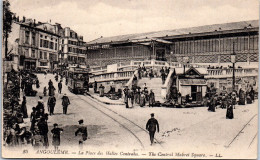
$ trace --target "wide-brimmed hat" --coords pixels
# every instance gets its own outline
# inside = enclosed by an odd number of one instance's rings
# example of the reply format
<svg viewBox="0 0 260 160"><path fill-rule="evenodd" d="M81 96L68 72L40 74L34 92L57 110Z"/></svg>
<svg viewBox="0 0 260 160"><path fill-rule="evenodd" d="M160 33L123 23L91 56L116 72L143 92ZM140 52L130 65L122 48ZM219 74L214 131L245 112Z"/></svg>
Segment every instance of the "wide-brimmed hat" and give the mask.
<svg viewBox="0 0 260 160"><path fill-rule="evenodd" d="M84 122L82 119L78 121L79 123L80 124Z"/></svg>

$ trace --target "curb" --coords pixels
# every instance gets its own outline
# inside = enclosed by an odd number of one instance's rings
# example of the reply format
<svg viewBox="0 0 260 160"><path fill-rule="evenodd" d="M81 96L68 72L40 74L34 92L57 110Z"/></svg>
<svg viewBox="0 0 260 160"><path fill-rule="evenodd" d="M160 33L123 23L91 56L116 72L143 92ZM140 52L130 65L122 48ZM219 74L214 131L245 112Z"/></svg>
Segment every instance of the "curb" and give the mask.
<svg viewBox="0 0 260 160"><path fill-rule="evenodd" d="M88 93L85 94L96 100L104 104L111 105L124 105L124 103L118 104L119 103L114 103L104 102L96 98L90 94Z"/></svg>

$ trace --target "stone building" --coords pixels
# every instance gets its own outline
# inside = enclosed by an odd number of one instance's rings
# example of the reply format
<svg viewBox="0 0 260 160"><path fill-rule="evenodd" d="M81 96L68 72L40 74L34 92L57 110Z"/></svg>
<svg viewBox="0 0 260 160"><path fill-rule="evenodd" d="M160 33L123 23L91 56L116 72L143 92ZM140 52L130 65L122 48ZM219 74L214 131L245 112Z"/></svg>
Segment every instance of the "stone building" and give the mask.
<svg viewBox="0 0 260 160"><path fill-rule="evenodd" d="M60 48L59 56L60 66L74 66L78 64L82 66L86 66L86 42L83 41L83 36L78 35L75 31L72 30L68 27L64 27L66 28L62 29L60 43Z"/></svg>

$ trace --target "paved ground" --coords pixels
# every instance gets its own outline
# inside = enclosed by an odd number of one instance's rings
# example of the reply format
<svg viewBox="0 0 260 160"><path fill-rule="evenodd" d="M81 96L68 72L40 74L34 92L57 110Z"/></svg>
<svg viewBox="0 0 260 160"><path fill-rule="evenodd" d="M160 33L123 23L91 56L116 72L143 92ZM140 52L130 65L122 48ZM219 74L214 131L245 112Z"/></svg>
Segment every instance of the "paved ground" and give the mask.
<svg viewBox="0 0 260 160"><path fill-rule="evenodd" d="M226 158L236 155L240 158L250 158L247 156L256 157L257 136L255 137L257 133L257 121L258 107L257 109L258 100L253 104L242 106L237 106L234 112L235 119L229 120L225 119L226 109L217 109L216 112L208 112L206 107L190 108L183 108L183 109L159 107L151 108L147 107L141 108L137 106L133 108L127 109L122 105L106 105L88 96L71 94L68 90L64 83L62 92L67 94L71 100L71 104L68 109L68 115L62 115L61 99L62 95L56 93L57 103L54 111L55 115L49 117L49 131L53 128L53 123L58 123L60 127L64 129L64 133L61 137L62 142L61 147L77 149L79 137L75 137L74 133L78 124L78 119L84 119L86 125L88 126L89 138L84 145L85 150L94 150L98 149L109 150L117 149L128 151L157 151L187 153L206 153L208 157L196 157L199 158L210 158L220 154ZM156 145L150 146L148 133L145 130L145 124L150 117L150 113L155 113L155 118L160 122L160 132L156 134ZM48 87L48 82L51 78L57 89L57 83L54 79L54 75L48 74L46 80L41 73L39 76L40 86L38 96L42 95L43 87ZM36 106L38 98L28 97L27 100L28 114L33 106ZM44 96L45 106L47 106L47 97ZM25 124L29 125L29 119L25 119ZM49 140L51 145L51 134L49 134ZM176 156L175 158L184 158Z"/></svg>

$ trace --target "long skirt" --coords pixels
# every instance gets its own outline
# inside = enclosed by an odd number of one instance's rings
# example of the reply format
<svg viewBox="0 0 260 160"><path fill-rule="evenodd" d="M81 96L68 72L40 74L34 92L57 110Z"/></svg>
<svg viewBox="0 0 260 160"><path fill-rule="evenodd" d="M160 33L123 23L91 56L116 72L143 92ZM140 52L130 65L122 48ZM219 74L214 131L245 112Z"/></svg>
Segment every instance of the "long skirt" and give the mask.
<svg viewBox="0 0 260 160"><path fill-rule="evenodd" d="M234 118L233 111L233 107L231 106L227 108L226 117L228 119L233 119Z"/></svg>
<svg viewBox="0 0 260 160"><path fill-rule="evenodd" d="M140 101L140 105L141 107L145 106L145 103L146 101L144 96L141 96Z"/></svg>
<svg viewBox="0 0 260 160"><path fill-rule="evenodd" d="M245 98L239 98L239 105L245 105Z"/></svg>

